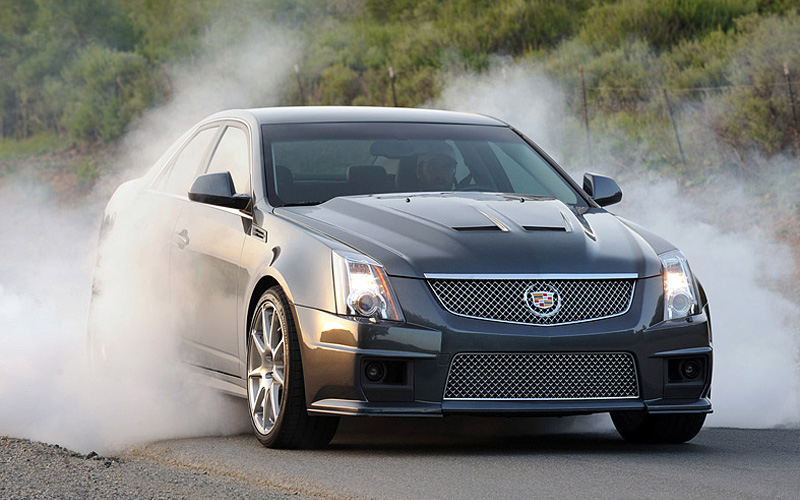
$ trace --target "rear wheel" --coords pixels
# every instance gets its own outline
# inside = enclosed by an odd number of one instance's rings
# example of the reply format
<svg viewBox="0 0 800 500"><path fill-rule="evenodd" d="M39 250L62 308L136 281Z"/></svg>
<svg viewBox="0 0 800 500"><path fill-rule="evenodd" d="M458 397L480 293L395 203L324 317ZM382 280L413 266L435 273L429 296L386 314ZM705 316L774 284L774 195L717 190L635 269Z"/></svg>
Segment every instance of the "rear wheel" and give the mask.
<svg viewBox="0 0 800 500"><path fill-rule="evenodd" d="M706 414L682 414L650 415L643 412L615 412L611 414L612 420L619 434L627 441L646 443L684 443L694 438L699 432L706 418Z"/></svg>
<svg viewBox="0 0 800 500"><path fill-rule="evenodd" d="M301 359L296 327L285 295L279 287L273 287L266 291L259 300L253 315L248 335L247 370L247 390L250 419L255 435L264 446L272 448L310 448L324 446L332 439L338 425L338 417L313 417L308 415L306 407Z"/></svg>

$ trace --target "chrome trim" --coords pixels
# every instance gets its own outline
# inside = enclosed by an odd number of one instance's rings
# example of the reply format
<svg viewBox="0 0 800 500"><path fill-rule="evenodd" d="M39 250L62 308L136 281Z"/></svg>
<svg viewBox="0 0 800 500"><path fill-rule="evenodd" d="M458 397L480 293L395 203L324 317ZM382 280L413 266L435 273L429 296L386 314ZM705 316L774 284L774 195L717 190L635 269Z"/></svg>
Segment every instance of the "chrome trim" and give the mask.
<svg viewBox="0 0 800 500"><path fill-rule="evenodd" d="M252 221L254 216L238 209L214 205L203 203L204 206L236 215ZM151 188L149 188L144 192L147 194L159 195L169 197L177 200L195 203L201 203L199 202L193 202L186 196L176 194L163 191L159 191Z"/></svg>
<svg viewBox="0 0 800 500"><path fill-rule="evenodd" d="M443 398L444 401L560 401L589 401L612 400L622 400L639 399L639 396L628 396L624 397L607 397L585 398L562 398L558 399L550 398Z"/></svg>
<svg viewBox="0 0 800 500"><path fill-rule="evenodd" d="M664 358L677 357L694 356L711 354L714 350L710 347L697 347L695 348L688 348L654 353L649 355L650 358Z"/></svg>
<svg viewBox="0 0 800 500"><path fill-rule="evenodd" d="M551 279L574 280L592 280L615 279L639 279L639 275L635 273L595 274L454 274L424 273L423 276L427 279L473 280L544 280Z"/></svg>
<svg viewBox="0 0 800 500"><path fill-rule="evenodd" d="M509 228L503 224L498 220L485 212L484 211L477 208L476 209L477 211L488 219L494 224L503 232L509 232Z"/></svg>
<svg viewBox="0 0 800 500"><path fill-rule="evenodd" d="M442 275L426 275L427 279L448 279L455 280L462 279L464 280L475 279L568 279L577 280L610 279L632 279L633 281L626 308L622 311L616 314L599 317L566 322L552 323L538 323L511 321L463 314L455 312L448 308L433 286L427 283L428 287L434 295L438 303L446 312L455 316L484 321L492 322L540 327L555 327L604 320L625 315L630 311L636 291L637 279L632 277L639 275L627 275L621 274L617 275ZM527 276L527 278L466 278L463 276ZM445 278L442 276L460 276L456 278Z"/></svg>
<svg viewBox="0 0 800 500"><path fill-rule="evenodd" d="M442 417L441 403L429 402L369 402L371 401L330 398L313 402L307 409L309 413L325 415L363 415L393 417L397 416Z"/></svg>
<svg viewBox="0 0 800 500"><path fill-rule="evenodd" d="M162 167L156 172L148 185L146 190L167 194L174 194L158 191L153 187L162 175L173 164L177 154L179 154L186 145L189 142L196 136L199 131L205 127L209 126L226 127L225 122L236 122L242 124L246 127L248 135L248 156L250 167L250 185L251 197L253 197L253 169L255 169L253 151L253 130L248 121L238 117L221 117L207 122L203 121L188 130L186 139L181 142ZM214 151L211 153L212 157L219 143L217 141Z"/></svg>
<svg viewBox="0 0 800 500"><path fill-rule="evenodd" d="M215 205L203 204L209 207L229 213L251 220L253 220L253 216L240 210L232 208L217 206Z"/></svg>
<svg viewBox="0 0 800 500"><path fill-rule="evenodd" d="M567 217L564 213L565 212L561 212L561 215L564 222L565 227L565 231L568 233L573 231L573 228Z"/></svg>

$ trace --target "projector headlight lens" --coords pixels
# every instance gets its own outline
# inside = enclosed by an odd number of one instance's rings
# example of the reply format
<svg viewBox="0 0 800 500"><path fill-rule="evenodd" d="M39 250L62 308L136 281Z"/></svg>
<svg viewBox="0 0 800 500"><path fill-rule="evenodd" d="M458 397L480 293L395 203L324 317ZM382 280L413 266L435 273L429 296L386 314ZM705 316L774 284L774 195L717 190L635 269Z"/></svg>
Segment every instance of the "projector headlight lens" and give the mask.
<svg viewBox="0 0 800 500"><path fill-rule="evenodd" d="M697 312L698 307L697 296L692 274L685 256L678 249L660 255L662 263L662 271L664 287L665 314L663 319L670 320L684 318Z"/></svg>
<svg viewBox="0 0 800 500"><path fill-rule="evenodd" d="M378 263L367 256L355 253L334 252L332 253L337 314L392 321L403 321L403 317L398 303L391 288L384 268Z"/></svg>

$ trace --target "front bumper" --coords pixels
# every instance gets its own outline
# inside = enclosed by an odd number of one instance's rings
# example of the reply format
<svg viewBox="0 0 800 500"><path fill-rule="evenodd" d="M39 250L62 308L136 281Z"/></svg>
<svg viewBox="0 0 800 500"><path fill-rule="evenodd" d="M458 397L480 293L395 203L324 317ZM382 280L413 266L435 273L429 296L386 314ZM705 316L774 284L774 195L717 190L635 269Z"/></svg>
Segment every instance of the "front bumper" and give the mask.
<svg viewBox="0 0 800 500"><path fill-rule="evenodd" d="M712 411L709 397L712 365L711 328L707 309L687 320L653 323L653 318L660 317L660 277L640 281L630 311L623 316L577 324L548 327L500 323L453 316L439 307L423 280L392 278L392 284L401 299L408 323L400 325L355 320L300 306L294 308L300 332L307 404L310 413L317 414L426 417L457 414L519 416L550 415L571 415L619 411L645 411L649 413L708 413ZM638 397L618 399L476 400L443 399L452 356L463 352L484 353L568 353L625 352L633 355L639 384ZM675 376L675 365L686 359L700 360L702 368L700 375L690 380ZM378 361L391 372L386 381L371 383L365 375L365 365Z"/></svg>

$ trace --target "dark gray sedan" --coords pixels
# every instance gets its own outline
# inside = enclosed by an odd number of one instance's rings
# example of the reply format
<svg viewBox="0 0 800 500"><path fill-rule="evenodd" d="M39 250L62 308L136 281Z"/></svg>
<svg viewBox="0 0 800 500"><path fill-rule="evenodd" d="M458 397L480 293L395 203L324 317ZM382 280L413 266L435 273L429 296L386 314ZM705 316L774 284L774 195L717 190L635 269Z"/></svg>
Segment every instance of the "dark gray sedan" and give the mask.
<svg viewBox="0 0 800 500"><path fill-rule="evenodd" d="M253 430L264 446L287 448L325 445L335 434L339 416L572 415L609 412L619 433L627 440L678 443L694 438L711 409L710 392L712 358L710 318L705 294L682 253L665 240L601 208L621 200L620 188L611 178L586 173L582 189L535 144L508 124L486 116L432 110L304 107L223 111L204 120L180 139L143 178L121 185L106 209L103 239L121 231L137 231L132 254L146 263L137 268L150 301L167 306L164 321L179 336L185 357L217 388L247 398ZM91 341L100 351L109 338L95 334ZM95 294L102 295L110 283L96 283Z"/></svg>

